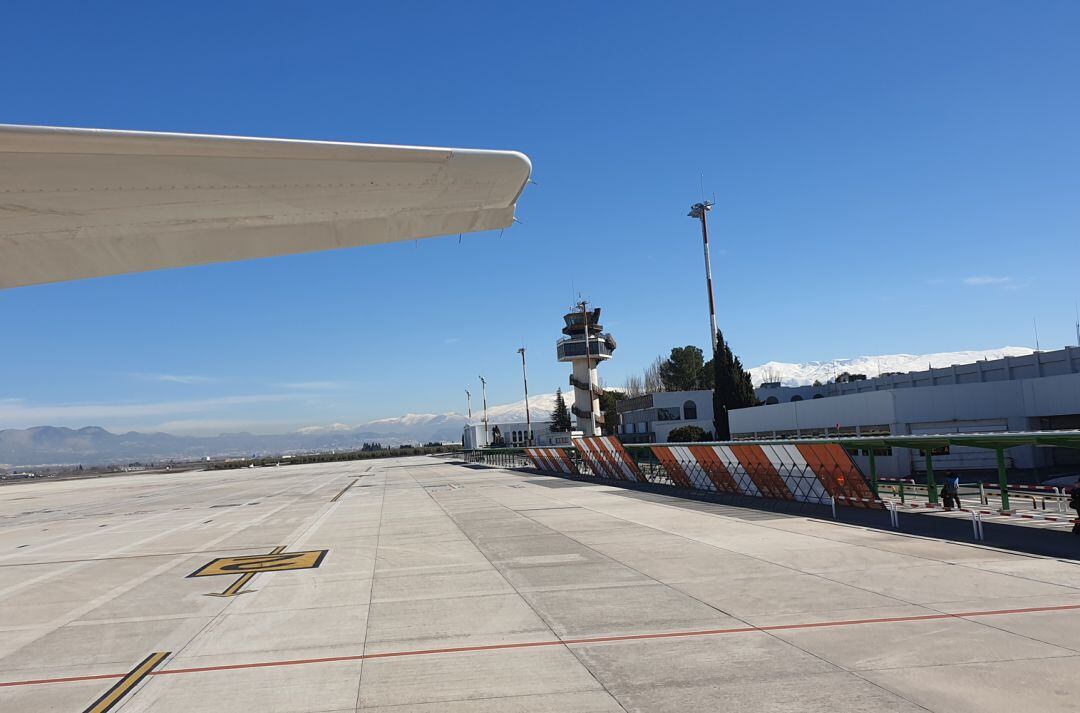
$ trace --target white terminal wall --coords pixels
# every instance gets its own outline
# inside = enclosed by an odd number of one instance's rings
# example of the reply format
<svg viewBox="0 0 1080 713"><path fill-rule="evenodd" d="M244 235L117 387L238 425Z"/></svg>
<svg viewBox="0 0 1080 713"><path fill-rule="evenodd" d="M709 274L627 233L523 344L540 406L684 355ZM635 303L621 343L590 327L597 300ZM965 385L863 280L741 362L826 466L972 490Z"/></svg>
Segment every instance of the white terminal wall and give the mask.
<svg viewBox="0 0 1080 713"><path fill-rule="evenodd" d="M1057 375L978 383L965 383L872 391L734 410L729 416L733 436L809 435L813 432L860 432L863 427L887 425L891 434L898 435L929 433L1016 431L1042 428L1041 418L1080 415L1080 372ZM994 468L994 451L953 447L948 456L934 457L935 468ZM924 469L923 458L916 451L896 448L892 457L878 457L879 475L903 476ZM1022 468L1050 465L1051 453L1047 448L1020 447L1007 450L1011 465Z"/></svg>

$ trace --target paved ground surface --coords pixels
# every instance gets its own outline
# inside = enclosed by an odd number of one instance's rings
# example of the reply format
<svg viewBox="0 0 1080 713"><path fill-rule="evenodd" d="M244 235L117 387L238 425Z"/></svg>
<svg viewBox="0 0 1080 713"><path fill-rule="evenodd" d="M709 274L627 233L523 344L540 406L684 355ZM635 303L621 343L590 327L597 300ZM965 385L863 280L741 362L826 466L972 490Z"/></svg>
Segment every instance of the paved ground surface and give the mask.
<svg viewBox="0 0 1080 713"><path fill-rule="evenodd" d="M1075 563L639 492L518 472L468 467L428 457L368 462L16 485L0 489L0 710L7 711L235 711L691 711L1080 711L1080 567ZM245 575L245 568L313 564L327 550L318 567ZM255 559L209 564L219 558L245 556ZM217 567L232 573L190 577Z"/></svg>

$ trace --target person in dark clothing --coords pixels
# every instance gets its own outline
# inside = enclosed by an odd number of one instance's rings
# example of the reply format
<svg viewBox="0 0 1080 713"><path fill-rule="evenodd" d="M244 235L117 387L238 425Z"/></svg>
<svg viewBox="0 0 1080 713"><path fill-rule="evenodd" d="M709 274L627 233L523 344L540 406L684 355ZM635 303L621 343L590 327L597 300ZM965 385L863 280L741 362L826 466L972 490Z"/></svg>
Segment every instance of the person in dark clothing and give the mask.
<svg viewBox="0 0 1080 713"><path fill-rule="evenodd" d="M959 477L953 472L947 472L942 491L943 506L947 508L954 507L959 510L961 506L959 498Z"/></svg>

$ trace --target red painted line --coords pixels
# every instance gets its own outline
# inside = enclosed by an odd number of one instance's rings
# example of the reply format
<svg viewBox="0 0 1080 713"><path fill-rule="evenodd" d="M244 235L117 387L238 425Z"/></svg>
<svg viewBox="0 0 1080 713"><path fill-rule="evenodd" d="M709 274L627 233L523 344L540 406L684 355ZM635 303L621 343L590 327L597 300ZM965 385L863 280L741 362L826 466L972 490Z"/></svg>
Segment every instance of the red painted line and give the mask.
<svg viewBox="0 0 1080 713"><path fill-rule="evenodd" d="M118 679L127 675L127 671L123 673L105 674L88 675L46 679L28 680L5 682L0 682L0 687L4 687L45 684L88 681L95 680Z"/></svg>
<svg viewBox="0 0 1080 713"><path fill-rule="evenodd" d="M291 666L417 656L520 649L529 648L707 636L744 633L795 630L873 624L897 623L1030 613L1080 610L1080 604L963 612L831 621L805 623L650 633L511 643L418 650L409 650L315 658L255 662L157 670L150 672L150 676L185 674L257 668ZM0 687L5 687L122 678L126 673L116 673L46 679L0 682Z"/></svg>

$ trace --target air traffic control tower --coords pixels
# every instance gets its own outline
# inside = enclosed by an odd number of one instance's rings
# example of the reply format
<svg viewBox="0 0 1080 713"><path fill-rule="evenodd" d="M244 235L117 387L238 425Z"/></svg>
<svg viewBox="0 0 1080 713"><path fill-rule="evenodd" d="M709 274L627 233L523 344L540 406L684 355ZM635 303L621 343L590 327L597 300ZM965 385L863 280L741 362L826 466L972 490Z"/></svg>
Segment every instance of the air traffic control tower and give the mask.
<svg viewBox="0 0 1080 713"><path fill-rule="evenodd" d="M587 310L587 303L583 302L578 305L580 309L564 315L565 327L561 330L565 336L557 341L557 357L560 362L571 362L574 368L568 383L574 388L574 402L570 410L576 418L576 427L586 436L600 435L598 425L603 424L603 417L600 411L599 398L603 391L597 386L596 369L599 362L610 359L617 343L610 334L603 333L603 329L599 321L601 309Z"/></svg>

